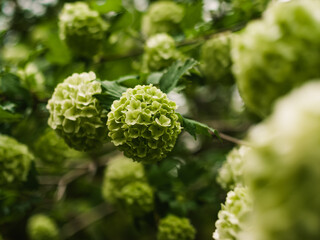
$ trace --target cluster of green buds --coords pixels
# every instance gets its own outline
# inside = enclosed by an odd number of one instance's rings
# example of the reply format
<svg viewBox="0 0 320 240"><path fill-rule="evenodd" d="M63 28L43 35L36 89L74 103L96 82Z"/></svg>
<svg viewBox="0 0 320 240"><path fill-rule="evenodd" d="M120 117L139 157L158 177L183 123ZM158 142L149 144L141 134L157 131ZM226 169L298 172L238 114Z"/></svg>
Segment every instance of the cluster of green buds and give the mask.
<svg viewBox="0 0 320 240"><path fill-rule="evenodd" d="M27 227L27 231L30 238L30 240L58 240L59 238L59 232L58 228L53 220L47 216L42 214L36 214L38 215L33 215L28 221Z"/></svg>
<svg viewBox="0 0 320 240"><path fill-rule="evenodd" d="M107 136L106 117L107 117L104 109L100 105L98 100L93 96L96 94L100 94L102 90L101 85L96 79L96 75L92 72L87 73L74 74L66 79L56 87L51 99L48 102L47 108L50 112L50 116L48 122L51 128L55 130L66 142L69 146L77 150L87 151L102 145Z"/></svg>
<svg viewBox="0 0 320 240"><path fill-rule="evenodd" d="M10 184L10 183L26 181L30 168L32 162L34 158L30 151L29 151L27 146L18 142L11 137L4 135L0 135L0 185Z"/></svg>
<svg viewBox="0 0 320 240"><path fill-rule="evenodd" d="M158 240L194 240L195 238L196 231L194 227L191 224L188 218L184 218L178 217L174 215L169 215L164 218L160 220L158 228L157 239Z"/></svg>
<svg viewBox="0 0 320 240"><path fill-rule="evenodd" d="M170 66L174 62L183 57L182 55L176 48L174 39L166 33L161 33L153 36L148 39L145 45L142 67L143 71L158 71Z"/></svg>
<svg viewBox="0 0 320 240"><path fill-rule="evenodd" d="M151 4L148 10L145 14L142 19L141 27L142 33L146 36L150 36L159 33L166 33L173 34L179 31L179 26L184 16L184 8L174 2L168 1L159 1Z"/></svg>
<svg viewBox="0 0 320 240"><path fill-rule="evenodd" d="M232 64L231 55L231 43L232 33L228 33L220 34L216 37L210 39L204 43L201 49L201 68L205 77L209 83L234 84L234 78L231 69Z"/></svg>
<svg viewBox="0 0 320 240"><path fill-rule="evenodd" d="M284 95L294 88L301 85L310 79L320 77L320 57L318 53L320 50L320 44L319 40L320 36L320 20L319 16L320 2L315 0L294 0L296 1L276 2L270 4L264 15L263 19L251 23L234 39L232 48L233 68L239 90L242 97L248 108L261 116L265 116L270 113L275 102L278 98Z"/></svg>
<svg viewBox="0 0 320 240"><path fill-rule="evenodd" d="M250 149L251 148L244 146L239 147L241 148L236 148L231 151L227 156L226 161L220 169L218 174L217 181L224 189L229 190L233 189L237 186L244 186L244 172L245 156Z"/></svg>
<svg viewBox="0 0 320 240"><path fill-rule="evenodd" d="M68 46L73 52L76 55L86 57L91 57L95 55L100 50L106 31L109 26L100 16L98 12L90 9L88 5L84 2L77 2L73 3L66 3L63 8L59 16L59 25L60 35L61 39L65 41Z"/></svg>
<svg viewBox="0 0 320 240"><path fill-rule="evenodd" d="M249 193L247 188L240 187L236 187L233 191L228 192L225 204L222 204L222 208L218 214L218 219L215 224L216 228L215 232L213 234L213 238L216 240L237 240L242 232L247 229L246 222L249 217L252 210L252 201Z"/></svg>
<svg viewBox="0 0 320 240"><path fill-rule="evenodd" d="M249 131L249 140L254 147L246 156L247 160L245 164L246 182L252 194L253 204L252 216L248 224L251 229L242 239L247 240L261 239L266 240L287 240L310 239L320 239L320 193L317 186L320 182L320 150L319 146L320 140L320 109L320 80L305 84L277 102L274 111L270 117Z"/></svg>
<svg viewBox="0 0 320 240"><path fill-rule="evenodd" d="M121 208L132 215L137 216L142 215L149 212L153 210L154 202L153 190L152 189L147 182L145 175L144 168L141 163L134 162L130 159L121 156L110 161L107 167L105 172L102 190L103 197L109 202L120 207Z"/></svg>
<svg viewBox="0 0 320 240"><path fill-rule="evenodd" d="M146 85L144 86L138 85L134 88L129 88L122 96L119 100L114 101L108 114L108 118L107 125L109 130L108 134L114 144L128 157L136 161L146 163L153 163L165 158L175 145L177 138L181 131L181 126L178 115L175 113L176 105L173 101L169 100L166 94L152 85Z"/></svg>

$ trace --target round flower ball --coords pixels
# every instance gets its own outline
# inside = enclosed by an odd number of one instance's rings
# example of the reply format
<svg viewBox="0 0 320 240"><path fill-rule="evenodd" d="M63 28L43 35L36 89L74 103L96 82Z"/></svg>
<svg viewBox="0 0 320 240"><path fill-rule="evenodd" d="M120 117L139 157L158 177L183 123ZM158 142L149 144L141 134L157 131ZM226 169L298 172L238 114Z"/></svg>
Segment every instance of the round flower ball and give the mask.
<svg viewBox="0 0 320 240"><path fill-rule="evenodd" d="M53 220L47 216L42 214L36 214L38 215L34 215L28 220L27 227L27 232L30 238L30 240L58 240L59 238L59 233L58 228Z"/></svg>
<svg viewBox="0 0 320 240"><path fill-rule="evenodd" d="M0 135L0 185L10 184L16 182L22 182L27 180L28 173L30 169L31 164L34 158L31 152L29 151L27 146L18 142L11 137L4 135Z"/></svg>
<svg viewBox="0 0 320 240"><path fill-rule="evenodd" d="M118 201L122 194L122 189L127 185L134 182L146 182L146 179L143 165L140 163L134 162L130 159L123 156L121 156L113 159L109 162L107 167L105 171L102 189L102 194L105 199L113 204L117 204Z"/></svg>
<svg viewBox="0 0 320 240"><path fill-rule="evenodd" d="M157 239L158 240L194 240L195 238L196 231L194 227L191 224L188 218L184 218L178 217L174 215L168 215L168 216L160 220L158 228Z"/></svg>
<svg viewBox="0 0 320 240"><path fill-rule="evenodd" d="M87 151L102 145L106 138L107 128L105 125L106 121L106 114L104 109L100 105L98 100L93 96L96 94L100 94L102 90L99 82L95 81L97 76L92 72L87 73L74 74L66 79L61 83L57 85L51 98L48 102L47 108L50 112L50 116L48 122L49 126L57 132L66 142L69 146L77 150Z"/></svg>
<svg viewBox="0 0 320 240"><path fill-rule="evenodd" d="M218 36L208 40L202 45L201 50L201 63L200 67L209 84L213 85L217 83L224 84L234 84L234 78L231 69L232 64L231 55L231 41L232 33L225 33L223 34L219 34Z"/></svg>
<svg viewBox="0 0 320 240"><path fill-rule="evenodd" d="M248 224L252 229L240 239L247 240L283 240L320 239L320 193L318 189L320 182L320 150L319 146L320 140L320 96L320 81L310 82L295 90L285 97L277 102L275 109L270 117L249 131L249 140L254 146L248 155L245 166L246 182L250 190L253 200L253 209L252 216Z"/></svg>
<svg viewBox="0 0 320 240"><path fill-rule="evenodd" d="M141 28L142 33L146 36L150 36L159 33L165 33L174 34L178 32L180 28L179 26L184 16L184 8L174 2L168 1L158 1L151 4L148 10L144 15L142 19Z"/></svg>
<svg viewBox="0 0 320 240"><path fill-rule="evenodd" d="M237 186L244 186L244 172L243 167L244 169L245 156L250 149L250 148L245 146L241 146L241 147L233 149L227 156L225 163L224 163L220 169L218 174L217 181L224 189L229 190L233 189Z"/></svg>
<svg viewBox="0 0 320 240"><path fill-rule="evenodd" d="M246 222L252 210L252 201L247 188L240 187L236 187L233 191L228 192L225 204L222 204L222 208L218 214L218 219L215 224L216 228L215 232L213 234L213 238L216 240L235 240L239 239L239 237L242 231L247 228L246 226Z"/></svg>
<svg viewBox="0 0 320 240"><path fill-rule="evenodd" d="M143 62L143 70L148 71L158 71L168 67L177 60L183 56L176 48L174 39L166 33L161 33L153 36L148 39L145 45L144 51Z"/></svg>
<svg viewBox="0 0 320 240"><path fill-rule="evenodd" d="M105 33L109 26L106 22L102 19L97 11L91 10L87 4L83 2L76 2L72 3L68 3L64 4L63 8L59 16L59 24L60 38L65 42L75 55L86 57L91 57L95 55L99 51L105 35Z"/></svg>
<svg viewBox="0 0 320 240"><path fill-rule="evenodd" d="M234 64L233 71L236 77L238 87L241 95L247 107L252 111L263 117L267 116L271 111L276 100L287 93L292 89L301 85L310 79L320 77L320 56L318 53L320 50L320 18L318 17L320 13L320 2L315 0L294 0L296 1L277 2L270 4L262 20L256 21L249 24L233 41L232 54Z"/></svg>
<svg viewBox="0 0 320 240"><path fill-rule="evenodd" d="M119 100L114 101L108 114L108 118L107 125L109 130L108 134L114 144L128 157L136 161L144 163L151 163L156 162L166 157L168 153L172 150L181 131L181 126L178 115L175 113L176 105L173 101L169 100L166 94L152 85L147 85L143 86L139 85L134 88L131 88L124 92Z"/></svg>
<svg viewBox="0 0 320 240"><path fill-rule="evenodd" d="M124 208L125 210L129 211L132 215L139 216L152 211L154 207L154 197L152 188L151 188L147 182L143 182L138 181L125 185L121 190L119 198L120 203Z"/></svg>

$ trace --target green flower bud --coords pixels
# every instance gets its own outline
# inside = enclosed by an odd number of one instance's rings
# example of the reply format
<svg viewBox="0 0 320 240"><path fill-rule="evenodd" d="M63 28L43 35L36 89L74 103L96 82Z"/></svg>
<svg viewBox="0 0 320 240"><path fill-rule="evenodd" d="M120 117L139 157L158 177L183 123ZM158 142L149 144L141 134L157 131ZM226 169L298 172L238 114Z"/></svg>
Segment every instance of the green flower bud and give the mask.
<svg viewBox="0 0 320 240"><path fill-rule="evenodd" d="M261 116L265 116L271 112L273 105L277 98L287 93L293 88L301 85L309 79L320 77L320 57L318 53L320 50L320 44L319 40L320 36L320 20L319 16L320 2L315 0L297 0L286 2L277 2L270 4L262 20L251 23L246 28L233 42L233 47L232 54L234 65L233 71L236 76L240 93L247 107Z"/></svg>
<svg viewBox="0 0 320 240"><path fill-rule="evenodd" d="M167 153L171 152L181 131L181 127L178 116L175 112L176 104L172 101L168 99L166 94L162 93L159 89L151 85L145 86L138 85L133 89L128 89L119 100L114 101L108 114L108 119L107 123L109 131L109 136L114 144L128 157L140 162L147 163L156 162L166 157Z"/></svg>
<svg viewBox="0 0 320 240"><path fill-rule="evenodd" d="M99 15L98 11L91 10L87 4L83 2L76 2L74 3L66 3L63 8L59 16L59 24L60 36L62 40L64 40L71 50L77 55L87 57L91 57L95 55L100 49L105 33L109 26Z"/></svg>
<svg viewBox="0 0 320 240"><path fill-rule="evenodd" d="M0 185L24 181L27 179L28 171L29 173L31 163L34 158L28 149L27 146L18 142L14 139L8 136L0 135Z"/></svg>
<svg viewBox="0 0 320 240"><path fill-rule="evenodd" d="M59 234L58 229L55 223L52 219L45 215L41 214L36 214L38 215L33 215L28 221L27 227L27 231L30 238L30 240L58 240L59 238Z"/></svg>
<svg viewBox="0 0 320 240"><path fill-rule="evenodd" d="M154 202L153 191L147 182L132 182L121 189L120 197L119 198L120 204L122 204L124 208L136 216L142 215L149 212L153 210L154 206Z"/></svg>
<svg viewBox="0 0 320 240"><path fill-rule="evenodd" d="M159 34L155 35L148 39L145 46L145 52L143 58L143 69L146 71L158 71L168 67L174 62L180 58L184 56L176 49L174 39L170 36L164 33Z"/></svg>
<svg viewBox="0 0 320 240"><path fill-rule="evenodd" d="M232 62L231 57L231 33L224 33L226 34L221 34L216 37L209 40L205 42L201 49L201 68L203 72L209 83L217 83L217 82L230 84L234 84L234 78L231 69Z"/></svg>
<svg viewBox="0 0 320 240"><path fill-rule="evenodd" d="M319 146L320 138L320 113L319 109L320 103L320 83L318 79L316 82L310 82L295 90L277 102L272 115L249 132L249 140L254 146L247 156L247 160L245 164L246 180L253 197L253 206L252 219L247 223L252 229L241 239L250 240L283 240L320 239L320 193L317 188L320 183L320 150Z"/></svg>
<svg viewBox="0 0 320 240"><path fill-rule="evenodd" d="M159 223L157 236L157 240L191 240L195 239L195 235L196 231L194 227L190 223L189 219L185 218L181 218L173 215L169 215L163 219L161 219Z"/></svg>
<svg viewBox="0 0 320 240"><path fill-rule="evenodd" d="M92 96L101 93L101 84L94 80L97 78L93 72L88 73L74 74L66 79L56 87L51 99L49 101L47 107L50 113L48 123L66 142L69 146L77 150L82 150L86 151L98 147L105 141L107 129L105 125L106 121L106 116L105 112L100 105L97 99Z"/></svg>
<svg viewBox="0 0 320 240"><path fill-rule="evenodd" d="M121 192L124 187L129 184L135 182L144 182L146 181L144 169L142 164L134 162L130 159L121 156L120 158L116 158L110 161L105 171L104 179L102 189L102 193L104 198L111 203L116 204L119 198L121 198L122 193Z"/></svg>
<svg viewBox="0 0 320 240"><path fill-rule="evenodd" d="M245 154L251 149L245 146L241 146L240 148L236 148L231 151L227 156L226 162L223 165L219 171L218 178L217 176L217 181L223 188L227 190L229 189L233 189L237 186L244 186L243 172L244 164L244 160Z"/></svg>
<svg viewBox="0 0 320 240"><path fill-rule="evenodd" d="M141 28L143 35L150 36L159 33L168 33L173 34L180 30L179 26L184 16L184 11L183 7L173 2L167 1L159 1L151 4L148 10L142 19Z"/></svg>
<svg viewBox="0 0 320 240"><path fill-rule="evenodd" d="M249 194L248 189L241 187L237 187L232 191L228 192L225 204L222 207L218 214L218 219L215 224L216 228L215 232L213 234L213 238L217 240L235 240L239 239L239 235L246 227L246 222L252 210L252 203L251 198Z"/></svg>
<svg viewBox="0 0 320 240"><path fill-rule="evenodd" d="M46 130L36 141L34 145L34 152L36 156L40 158L40 159L43 163L55 165L59 166L59 165L63 164L64 160L75 157L80 156L80 152L78 152L68 147L68 146L61 137L59 137L56 133L56 132L51 129L46 129Z"/></svg>

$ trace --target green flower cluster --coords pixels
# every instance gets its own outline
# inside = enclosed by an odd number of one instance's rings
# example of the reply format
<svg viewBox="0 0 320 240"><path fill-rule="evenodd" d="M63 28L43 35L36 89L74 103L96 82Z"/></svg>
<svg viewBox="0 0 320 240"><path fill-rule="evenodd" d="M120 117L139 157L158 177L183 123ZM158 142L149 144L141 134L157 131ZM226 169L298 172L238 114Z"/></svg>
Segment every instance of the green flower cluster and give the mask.
<svg viewBox="0 0 320 240"><path fill-rule="evenodd" d="M30 169L30 165L34 158L28 149L27 146L18 142L14 139L8 136L0 135L0 185L9 184L9 183L25 181L27 178L28 173Z"/></svg>
<svg viewBox="0 0 320 240"><path fill-rule="evenodd" d="M271 112L275 100L289 92L293 88L301 85L309 79L320 77L320 56L318 53L320 50L320 20L319 16L320 2L315 0L296 0L287 2L277 2L270 4L262 20L254 22L248 25L240 35L234 38L232 54L234 65L234 72L240 93L247 107L261 116L265 116Z"/></svg>
<svg viewBox="0 0 320 240"><path fill-rule="evenodd" d="M59 238L59 232L57 227L55 223L52 219L45 215L41 214L36 214L38 215L33 215L28 221L27 227L27 231L30 238L30 240L58 240Z"/></svg>
<svg viewBox="0 0 320 240"><path fill-rule="evenodd" d="M67 144L71 147L77 150L82 150L86 151L101 145L104 141L106 137L107 127L105 126L106 120L106 116L105 112L99 104L98 100L92 96L101 93L101 84L94 80L97 78L93 72L88 73L74 74L66 79L56 87L51 99L48 102L47 108L50 113L48 123L59 135L63 137Z"/></svg>
<svg viewBox="0 0 320 240"><path fill-rule="evenodd" d="M247 228L246 226L246 222L252 210L252 201L247 188L240 187L236 187L233 191L228 192L225 204L224 204L218 214L218 219L215 224L216 228L215 232L213 234L213 238L217 240L238 240L240 235L243 230Z"/></svg>
<svg viewBox="0 0 320 240"><path fill-rule="evenodd" d="M106 169L104 179L102 190L103 197L108 201L115 205L117 205L133 215L137 216L142 215L153 210L154 202L153 192L146 179L144 169L141 163L134 162L130 159L121 156L120 158L116 158L110 161Z"/></svg>
<svg viewBox="0 0 320 240"><path fill-rule="evenodd" d="M148 10L142 19L141 27L142 33L146 36L150 36L159 33L166 33L173 34L179 31L179 26L184 16L184 8L176 3L168 1L159 1L151 4Z"/></svg>
<svg viewBox="0 0 320 240"><path fill-rule="evenodd" d="M242 239L249 240L287 240L310 239L320 239L320 193L318 189L320 182L320 150L319 146L320 140L320 96L320 81L308 83L277 102L274 113L266 120L254 128L249 133L249 139L255 146L247 156L245 167L247 175L246 182L252 193L254 207L251 220L248 225L252 226L250 231Z"/></svg>
<svg viewBox="0 0 320 240"><path fill-rule="evenodd" d="M182 218L172 215L168 215L168 216L160 220L158 228L157 239L158 240L191 240L195 239L196 230L195 229L187 218Z"/></svg>
<svg viewBox="0 0 320 240"><path fill-rule="evenodd" d="M244 186L244 180L243 171L245 158L244 160L246 153L251 149L245 146L241 146L240 148L236 148L231 151L227 156L226 162L223 165L219 171L217 179L217 181L224 189L229 190L233 189L237 186Z"/></svg>
<svg viewBox="0 0 320 240"><path fill-rule="evenodd" d="M145 46L143 58L143 63L142 65L143 71L158 71L170 66L174 62L179 59L183 57L182 55L176 48L174 39L166 33L161 33L153 36L148 39Z"/></svg>
<svg viewBox="0 0 320 240"><path fill-rule="evenodd" d="M234 78L231 69L232 62L231 57L231 41L232 33L225 33L219 35L216 37L209 40L204 43L201 49L201 68L205 77L206 77L209 83L217 83L217 82L221 83L234 84Z"/></svg>
<svg viewBox="0 0 320 240"><path fill-rule="evenodd" d="M114 144L128 157L140 162L147 163L151 163L156 162L166 157L167 153L171 152L181 131L181 127L178 116L175 112L176 105L173 101L169 100L165 94L155 87L151 85L143 86L139 85L132 89L131 88L124 92L119 100L114 101L111 110L108 114L108 119L107 123L109 131L109 136Z"/></svg>
<svg viewBox="0 0 320 240"><path fill-rule="evenodd" d="M61 39L65 41L69 48L77 55L87 57L91 57L95 55L100 49L105 33L109 26L99 15L98 11L91 10L87 4L83 2L76 2L74 3L66 3L63 8L59 16L59 25L60 35Z"/></svg>
<svg viewBox="0 0 320 240"><path fill-rule="evenodd" d="M55 165L59 165L63 164L64 160L75 157L80 156L80 153L68 147L68 146L61 137L58 136L56 132L49 128L44 131L44 132L36 141L34 145L34 153L43 163Z"/></svg>

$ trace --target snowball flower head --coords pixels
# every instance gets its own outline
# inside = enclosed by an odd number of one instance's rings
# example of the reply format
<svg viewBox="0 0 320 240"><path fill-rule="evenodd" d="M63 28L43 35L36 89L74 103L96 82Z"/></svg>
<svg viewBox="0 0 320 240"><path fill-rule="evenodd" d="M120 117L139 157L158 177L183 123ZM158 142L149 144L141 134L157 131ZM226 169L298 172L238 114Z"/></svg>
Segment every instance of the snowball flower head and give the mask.
<svg viewBox="0 0 320 240"><path fill-rule="evenodd" d="M124 92L119 100L114 101L108 114L108 118L107 125L109 130L108 134L114 144L128 157L140 162L147 163L151 163L156 162L164 158L172 150L181 131L181 126L178 115L175 113L176 105L173 101L169 100L165 94L155 87L151 85L143 86L139 85L132 89L131 88Z"/></svg>
<svg viewBox="0 0 320 240"><path fill-rule="evenodd" d="M59 238L59 232L57 227L55 223L52 219L45 215L41 214L36 214L38 215L34 215L28 220L27 229L28 234L31 240L58 240Z"/></svg>
<svg viewBox="0 0 320 240"><path fill-rule="evenodd" d="M51 99L48 102L47 108L50 112L50 116L48 122L49 126L57 132L66 142L69 146L77 150L88 151L101 145L105 140L107 132L107 129L105 125L106 119L106 114L95 97L93 95L101 93L101 84L96 81L96 75L92 72L87 73L74 74L66 79L56 87Z"/></svg>

